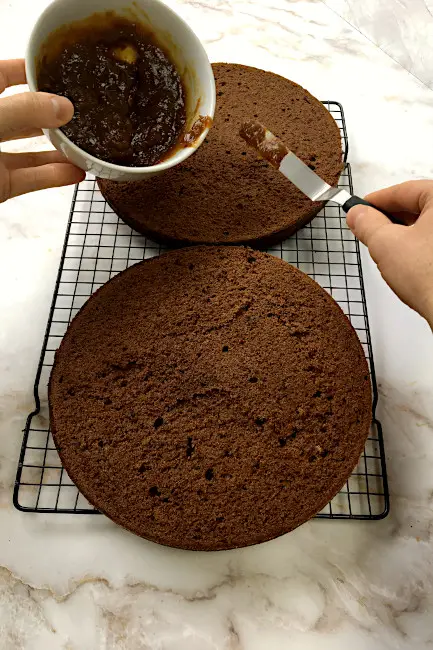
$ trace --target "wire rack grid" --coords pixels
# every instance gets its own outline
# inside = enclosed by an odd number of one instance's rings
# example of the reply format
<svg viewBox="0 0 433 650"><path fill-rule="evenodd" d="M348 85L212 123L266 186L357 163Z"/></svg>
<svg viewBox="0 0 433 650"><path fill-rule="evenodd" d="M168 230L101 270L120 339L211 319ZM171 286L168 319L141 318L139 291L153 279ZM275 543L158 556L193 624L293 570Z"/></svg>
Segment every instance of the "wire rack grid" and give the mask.
<svg viewBox="0 0 433 650"><path fill-rule="evenodd" d="M165 248L147 239L122 222L107 204L98 190L95 179L91 178L81 183L75 190L61 261L34 387L35 409L27 418L15 484L13 500L17 509L28 512L100 514L77 489L62 466L51 436L49 425L47 387L55 352L71 320L91 295L113 276L137 262L160 254ZM294 265L309 275L333 296L350 319L360 339L369 365L373 388L373 423L364 451L356 468L342 490L316 517L332 519L381 519L389 513L389 499L381 425L375 418L377 392L360 257L359 245L347 228L344 215L338 206L328 204L311 223L282 243L267 251ZM345 166L338 185L352 191L351 166L347 163L348 143L343 110L338 102L326 101L325 105L336 120L341 132Z"/></svg>

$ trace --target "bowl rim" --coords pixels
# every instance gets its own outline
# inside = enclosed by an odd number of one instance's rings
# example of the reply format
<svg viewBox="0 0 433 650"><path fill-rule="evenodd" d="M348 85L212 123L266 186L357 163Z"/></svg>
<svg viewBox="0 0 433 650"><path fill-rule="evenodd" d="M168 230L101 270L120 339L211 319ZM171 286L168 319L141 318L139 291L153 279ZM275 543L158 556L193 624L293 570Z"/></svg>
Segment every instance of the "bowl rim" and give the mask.
<svg viewBox="0 0 433 650"><path fill-rule="evenodd" d="M198 149L204 140L211 126L206 126L199 137L192 145L184 147L176 151L172 156L161 162L150 166L125 166L108 162L94 156L78 146L64 134L61 128L43 129L48 132L53 132L61 142L71 148L73 152L89 160L92 164L99 165L111 171L141 175L164 171L184 161ZM172 14L189 34L198 50L202 53L203 64L208 71L208 77L205 95L208 109L204 113L213 120L216 106L216 89L212 67L205 49L201 41L185 20L169 6L160 0L150 0L155 4L163 6L166 11ZM55 4L60 4L63 0L53 0L39 16L33 27L28 40L25 56L25 67L27 83L31 92L38 92L35 75L32 68L36 54L34 43L35 36L46 16Z"/></svg>

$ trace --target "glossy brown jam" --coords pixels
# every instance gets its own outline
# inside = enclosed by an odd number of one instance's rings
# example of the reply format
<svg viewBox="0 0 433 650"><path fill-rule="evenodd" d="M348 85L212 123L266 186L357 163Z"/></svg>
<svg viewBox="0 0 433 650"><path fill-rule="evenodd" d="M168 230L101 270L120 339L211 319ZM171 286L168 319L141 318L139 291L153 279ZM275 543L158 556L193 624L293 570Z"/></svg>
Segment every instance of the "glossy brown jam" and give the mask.
<svg viewBox="0 0 433 650"><path fill-rule="evenodd" d="M200 115L190 128L189 132L183 136L182 146L187 147L196 146L197 143L203 132L211 127L213 121L210 116L204 116Z"/></svg>
<svg viewBox="0 0 433 650"><path fill-rule="evenodd" d="M125 166L150 166L162 161L182 141L186 119L185 94L180 76L169 56L159 45L154 35L139 24L118 16L110 11L59 29L50 36L42 49L37 66L37 78L39 90L66 96L73 102L75 109L74 118L61 129L69 139L82 149L102 160Z"/></svg>
<svg viewBox="0 0 433 650"><path fill-rule="evenodd" d="M268 130L267 128L258 122L248 121L242 124L238 134L246 141L248 145L255 149L263 159L267 160L271 165L278 169L283 159L290 151L282 141Z"/></svg>

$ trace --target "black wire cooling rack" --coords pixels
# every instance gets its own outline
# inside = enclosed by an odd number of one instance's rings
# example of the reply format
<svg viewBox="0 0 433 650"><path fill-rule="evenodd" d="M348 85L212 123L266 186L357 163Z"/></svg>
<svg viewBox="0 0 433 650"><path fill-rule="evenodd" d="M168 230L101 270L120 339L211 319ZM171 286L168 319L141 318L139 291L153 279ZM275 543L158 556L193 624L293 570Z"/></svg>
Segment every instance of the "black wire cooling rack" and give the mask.
<svg viewBox="0 0 433 650"><path fill-rule="evenodd" d="M27 418L14 489L14 504L17 509L29 512L98 514L74 485L61 465L49 428L47 386L55 352L71 320L93 292L119 272L144 259L158 255L165 249L132 230L115 215L98 190L95 179L87 179L76 188L69 219L61 261L34 387L35 409ZM350 319L360 338L370 369L374 395L372 428L360 461L343 489L317 516L321 518L342 519L381 519L389 512L389 499L381 425L375 418L377 392L360 257L359 245L346 226L345 217L338 206L327 205L312 222L283 243L268 250L307 273L332 295ZM345 167L338 185L352 191L351 169L347 162L348 142L343 110L339 102L323 102L336 120L341 132Z"/></svg>

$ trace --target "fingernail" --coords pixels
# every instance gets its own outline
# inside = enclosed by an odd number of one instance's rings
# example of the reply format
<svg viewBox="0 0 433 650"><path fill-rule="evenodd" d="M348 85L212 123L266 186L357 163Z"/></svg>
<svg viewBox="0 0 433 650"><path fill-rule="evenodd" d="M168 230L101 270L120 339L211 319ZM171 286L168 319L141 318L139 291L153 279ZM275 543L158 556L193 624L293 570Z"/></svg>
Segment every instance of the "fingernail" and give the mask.
<svg viewBox="0 0 433 650"><path fill-rule="evenodd" d="M362 218L365 213L365 209L361 206L356 206L351 208L347 214L346 219L348 225L350 229L354 232L356 231L356 225L360 218Z"/></svg>
<svg viewBox="0 0 433 650"><path fill-rule="evenodd" d="M66 97L56 96L51 98L56 118L64 123L72 119L73 113L73 105Z"/></svg>

